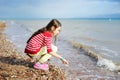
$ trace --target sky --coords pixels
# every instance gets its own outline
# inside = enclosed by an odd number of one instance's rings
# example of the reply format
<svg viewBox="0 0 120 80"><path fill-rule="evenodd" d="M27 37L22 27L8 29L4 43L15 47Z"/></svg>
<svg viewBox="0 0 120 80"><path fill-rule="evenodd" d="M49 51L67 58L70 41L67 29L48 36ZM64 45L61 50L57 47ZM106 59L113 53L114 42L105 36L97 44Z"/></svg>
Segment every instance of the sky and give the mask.
<svg viewBox="0 0 120 80"><path fill-rule="evenodd" d="M120 0L0 0L0 19L31 19L48 18L120 18Z"/></svg>

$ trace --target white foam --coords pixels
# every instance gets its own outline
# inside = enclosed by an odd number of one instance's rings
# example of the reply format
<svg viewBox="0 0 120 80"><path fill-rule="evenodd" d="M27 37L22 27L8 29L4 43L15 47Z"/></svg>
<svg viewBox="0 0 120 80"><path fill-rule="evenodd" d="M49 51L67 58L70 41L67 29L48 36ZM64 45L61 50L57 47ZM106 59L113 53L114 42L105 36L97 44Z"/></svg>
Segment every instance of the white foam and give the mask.
<svg viewBox="0 0 120 80"><path fill-rule="evenodd" d="M104 67L107 69L111 70L109 71L114 71L118 68L117 67L111 60L103 59L104 58L100 59L99 59L97 63L97 66Z"/></svg>

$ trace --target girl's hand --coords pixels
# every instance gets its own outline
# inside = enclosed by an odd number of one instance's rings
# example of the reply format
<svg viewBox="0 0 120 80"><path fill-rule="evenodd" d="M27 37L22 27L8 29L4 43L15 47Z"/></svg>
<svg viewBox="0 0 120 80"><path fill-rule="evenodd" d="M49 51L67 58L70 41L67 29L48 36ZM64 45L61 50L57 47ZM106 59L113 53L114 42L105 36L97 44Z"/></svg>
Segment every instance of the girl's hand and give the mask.
<svg viewBox="0 0 120 80"><path fill-rule="evenodd" d="M65 64L69 65L68 61L66 59L62 58L59 59L61 60L63 64Z"/></svg>

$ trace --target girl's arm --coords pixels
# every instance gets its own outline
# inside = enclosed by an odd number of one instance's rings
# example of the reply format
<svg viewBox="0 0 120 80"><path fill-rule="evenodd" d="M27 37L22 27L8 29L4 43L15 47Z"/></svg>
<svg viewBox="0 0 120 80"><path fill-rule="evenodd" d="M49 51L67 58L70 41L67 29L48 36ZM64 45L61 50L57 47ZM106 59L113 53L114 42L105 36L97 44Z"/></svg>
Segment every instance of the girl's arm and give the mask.
<svg viewBox="0 0 120 80"><path fill-rule="evenodd" d="M59 59L65 64L69 64L67 60L60 56L60 55L53 52L50 52L49 54Z"/></svg>
<svg viewBox="0 0 120 80"><path fill-rule="evenodd" d="M51 42L52 44L52 37L50 33L46 33L45 36L46 36L45 39L47 50L49 54L61 60L64 64L68 64L68 61L59 55L53 52L52 51Z"/></svg>

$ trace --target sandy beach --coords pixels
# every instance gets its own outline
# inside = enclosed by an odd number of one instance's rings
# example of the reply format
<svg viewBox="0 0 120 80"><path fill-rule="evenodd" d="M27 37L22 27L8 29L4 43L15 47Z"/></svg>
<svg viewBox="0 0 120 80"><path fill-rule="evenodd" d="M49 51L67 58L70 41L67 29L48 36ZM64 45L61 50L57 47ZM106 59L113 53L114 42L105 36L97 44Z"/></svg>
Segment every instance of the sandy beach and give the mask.
<svg viewBox="0 0 120 80"><path fill-rule="evenodd" d="M6 35L2 33L3 29L4 31L5 23L0 22L0 58L0 80L120 80L120 73L118 72L113 72L106 69L105 68L96 66L96 60L87 55L87 53L84 49L80 48L72 48L70 47L74 47L68 43L65 44L69 44L69 46L61 45L59 44L63 44L61 40L58 41L59 46L58 46L62 52L62 53L59 54L63 55L69 61L70 65L68 66L62 65L62 63L54 58L51 59L49 63L50 65L50 67L49 71L47 71L37 70L32 67L33 64L27 56L21 56L20 52L18 52L14 45L11 43L8 41L10 40L6 39ZM70 53L68 54L61 54L63 53ZM50 64L55 64L57 66L52 65Z"/></svg>

